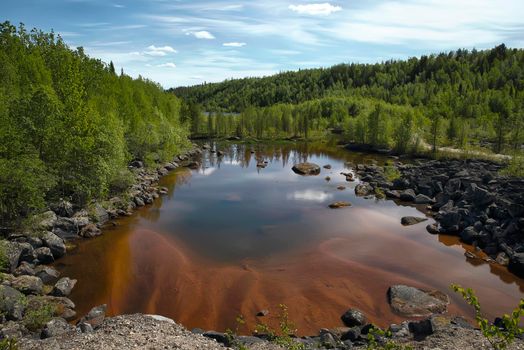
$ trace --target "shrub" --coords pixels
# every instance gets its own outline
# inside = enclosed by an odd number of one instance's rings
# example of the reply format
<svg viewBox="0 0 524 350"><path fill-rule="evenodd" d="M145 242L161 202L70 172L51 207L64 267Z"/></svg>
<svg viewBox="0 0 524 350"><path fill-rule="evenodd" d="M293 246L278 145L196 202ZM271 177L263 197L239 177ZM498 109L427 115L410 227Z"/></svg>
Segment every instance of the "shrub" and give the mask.
<svg viewBox="0 0 524 350"><path fill-rule="evenodd" d="M367 335L367 339L368 343L367 348L369 350L410 350L414 349L409 345L401 344L396 343L391 340L392 335L391 331L385 331L377 327L372 327L369 331ZM382 339L380 342L376 339Z"/></svg>
<svg viewBox="0 0 524 350"><path fill-rule="evenodd" d="M280 304L280 311L278 316L279 318L279 330L275 330L268 325L261 323L257 325L255 332L267 335L268 339L276 344L285 348L289 350L300 350L304 349L304 345L295 341L293 337L294 337L297 331L293 322L289 320L288 309L286 305Z"/></svg>
<svg viewBox="0 0 524 350"><path fill-rule="evenodd" d="M4 241L0 241L0 272L4 272L8 265L8 260L6 242Z"/></svg>
<svg viewBox="0 0 524 350"><path fill-rule="evenodd" d="M25 327L31 331L37 331L43 328L46 323L50 321L53 317L56 311L56 305L52 304L46 304L38 307L34 309L27 310L24 316L23 320Z"/></svg>
<svg viewBox="0 0 524 350"><path fill-rule="evenodd" d="M17 340L13 338L5 338L0 340L0 350L18 350L19 348L17 344Z"/></svg>
<svg viewBox="0 0 524 350"><path fill-rule="evenodd" d="M450 287L462 296L466 302L474 308L476 321L483 335L490 343L494 349L505 349L513 342L516 337L521 335L524 333L524 329L520 327L521 318L524 316L524 299L521 299L518 306L513 311L510 315L505 314L497 324L492 324L482 315L480 303L473 290L470 288L465 289L458 285L454 284Z"/></svg>

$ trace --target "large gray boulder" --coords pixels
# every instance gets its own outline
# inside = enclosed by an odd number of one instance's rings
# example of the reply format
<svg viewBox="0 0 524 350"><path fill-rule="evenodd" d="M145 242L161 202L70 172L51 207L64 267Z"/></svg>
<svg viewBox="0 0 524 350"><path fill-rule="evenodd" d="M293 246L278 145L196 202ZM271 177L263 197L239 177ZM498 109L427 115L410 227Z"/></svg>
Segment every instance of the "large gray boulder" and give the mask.
<svg viewBox="0 0 524 350"><path fill-rule="evenodd" d="M51 208L53 212L57 214L59 216L66 217L70 217L74 214L74 210L73 205L71 202L61 199L57 202L51 204Z"/></svg>
<svg viewBox="0 0 524 350"><path fill-rule="evenodd" d="M60 217L57 220L53 229L53 233L63 239L74 239L78 237L79 230L77 224L72 218Z"/></svg>
<svg viewBox="0 0 524 350"><path fill-rule="evenodd" d="M293 166L292 169L296 174L307 176L316 175L320 174L321 169L319 165L312 163L304 162L306 163L300 163Z"/></svg>
<svg viewBox="0 0 524 350"><path fill-rule="evenodd" d="M67 277L63 277L56 283L51 293L51 295L61 297L65 297L69 295L74 287L76 285L77 281L76 279L71 279Z"/></svg>
<svg viewBox="0 0 524 350"><path fill-rule="evenodd" d="M41 294L43 287L43 283L41 279L35 276L21 275L23 276L16 277L10 281L11 286L21 292L25 294Z"/></svg>
<svg viewBox="0 0 524 350"><path fill-rule="evenodd" d="M406 317L419 317L428 316L437 313L442 313L446 311L449 303L449 299L447 295L437 290L429 291L422 290L417 288L404 285L394 285L388 289L388 299L391 306L394 311Z"/></svg>
<svg viewBox="0 0 524 350"><path fill-rule="evenodd" d="M41 265L37 267L36 267L34 271L36 276L40 278L44 284L51 284L53 283L59 278L60 274L55 268L49 266Z"/></svg>
<svg viewBox="0 0 524 350"><path fill-rule="evenodd" d="M11 287L3 285L0 285L0 313L4 314L7 320L17 321L22 319L25 307L24 299L24 295L22 293Z"/></svg>
<svg viewBox="0 0 524 350"><path fill-rule="evenodd" d="M63 239L51 232L46 232L42 239L45 246L47 246L51 251L55 259L62 257L66 252L66 247Z"/></svg>
<svg viewBox="0 0 524 350"><path fill-rule="evenodd" d="M94 329L98 328L103 322L105 318L107 307L106 303L95 307L90 310L89 313L80 319L79 324L88 324Z"/></svg>

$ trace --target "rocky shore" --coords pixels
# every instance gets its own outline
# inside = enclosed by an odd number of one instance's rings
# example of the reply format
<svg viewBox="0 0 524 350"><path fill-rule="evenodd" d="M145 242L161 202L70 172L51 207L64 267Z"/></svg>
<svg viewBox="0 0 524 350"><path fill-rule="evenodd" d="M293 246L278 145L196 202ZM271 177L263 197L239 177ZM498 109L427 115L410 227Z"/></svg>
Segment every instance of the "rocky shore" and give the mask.
<svg viewBox="0 0 524 350"><path fill-rule="evenodd" d="M34 218L30 231L11 233L8 237L7 249L9 261L9 273L3 274L0 283L0 339L17 339L20 349L211 349L237 348L266 350L286 348L268 334L257 333L249 337L196 329L190 331L165 317L139 314L105 318L106 305L97 306L81 318L75 313L75 305L68 297L77 281L61 275L50 264L65 255L76 239L89 238L100 235L104 226L120 216L131 215L135 209L151 203L168 190L157 185L159 178L179 167L198 168L201 149L195 146L193 150L153 170L146 170L141 162L135 161L129 165L138 180L124 196L111 198L105 203L91 203L88 208L75 208L66 200L51 205L50 210ZM475 160L459 161L418 160L411 164L404 164L397 159L385 165L354 165L351 173L342 174L349 182L358 181L355 191L356 195L391 199L403 204L414 205L437 222L426 227L430 233L458 235L461 240L482 250L489 256L488 262L508 265L513 272L523 275L524 269L524 179L511 178L500 175L501 166L491 162ZM290 337L291 344L303 349L337 349L368 348L371 339L380 346L399 344L417 349L490 349L490 345L480 332L460 317L444 316L450 298L440 291L427 291L400 285L383 292L395 312L406 317L406 321L389 326L386 330L374 333L378 328L369 322L361 310L350 308L341 316L340 327L320 330L318 334L305 337ZM296 173L316 175L321 167L308 163L306 168L293 169ZM423 222L425 217L406 217L401 220L403 226ZM524 341L518 339L509 349L524 349ZM351 205L343 202L332 208Z"/></svg>
<svg viewBox="0 0 524 350"><path fill-rule="evenodd" d="M427 225L427 231L432 234L442 234L458 236L464 243L469 244L486 253L488 262L508 266L511 272L524 277L524 179L500 175L502 165L488 161L476 160L418 160L413 164L404 164L398 160L385 166L375 165L355 165L355 171L361 181L354 191L361 196L373 195L394 200L400 203L418 206L421 211L434 218L437 223ZM420 222L424 218L402 218L402 224L412 224ZM393 179L388 179L388 173L399 174ZM477 258L472 252L470 258Z"/></svg>
<svg viewBox="0 0 524 350"><path fill-rule="evenodd" d="M167 194L167 189L157 185L160 178L179 167L195 168L199 166L199 158L202 151L196 144L191 150L154 169L146 169L141 161L134 161L128 166L135 178L134 184L120 196L111 198L104 202L93 202L84 208L78 208L66 200L50 204L48 211L30 218L23 230L7 233L7 240L3 243L7 258L7 273L0 273L0 339L7 338L21 339L25 337L42 338L52 337L66 330L76 329L68 323L79 318L75 310L75 303L68 298L77 281L61 275L51 264L65 255L78 239L88 239L102 234L105 225L110 225L111 221L119 217L132 215L134 210L152 202L161 195ZM92 330L90 323L81 318L76 328L83 332ZM105 309L92 311L96 314L105 314Z"/></svg>

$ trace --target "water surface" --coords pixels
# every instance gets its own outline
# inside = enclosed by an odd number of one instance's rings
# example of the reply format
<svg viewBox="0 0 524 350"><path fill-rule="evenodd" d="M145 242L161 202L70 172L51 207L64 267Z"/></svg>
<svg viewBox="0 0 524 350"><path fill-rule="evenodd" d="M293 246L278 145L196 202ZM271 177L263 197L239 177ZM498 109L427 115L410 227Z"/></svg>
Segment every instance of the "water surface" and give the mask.
<svg viewBox="0 0 524 350"><path fill-rule="evenodd" d="M400 217L408 215L424 215L415 207L400 205L396 202L355 197L353 188L358 182L348 183L340 173L352 171L356 164L384 163L387 158L350 152L329 144L290 144L248 145L222 144L213 146L227 153L220 159L210 152L205 152L200 170L178 169L162 179L160 184L169 188L169 193L130 217L119 220L116 227L105 230L103 237L81 242L74 251L58 263L63 274L79 280L72 296L80 315L96 304L107 303L111 314L141 312L159 314L172 318L188 327L222 330L236 328L235 317L242 314L248 323L238 331L248 334L258 321L275 323L279 304L286 304L300 334L312 334L322 327L341 326L340 315L349 307L358 307L379 325L386 325L403 319L390 310L386 297L387 287L399 283L445 291L452 297L450 313L471 316L470 309L448 289L452 282L476 289L489 318L509 312L523 295L523 280L509 274L505 268L465 257L464 252L471 249L453 237L429 235L425 229L427 222L408 227L400 225ZM304 161L333 166L331 170L323 169L319 176L304 177L292 173L293 164ZM334 210L328 208L328 204L339 200L352 202L352 207ZM254 314L263 309L271 310L269 316L257 320ZM267 160L268 166L262 169L256 167L257 160ZM340 185L347 186L346 190L337 190Z"/></svg>

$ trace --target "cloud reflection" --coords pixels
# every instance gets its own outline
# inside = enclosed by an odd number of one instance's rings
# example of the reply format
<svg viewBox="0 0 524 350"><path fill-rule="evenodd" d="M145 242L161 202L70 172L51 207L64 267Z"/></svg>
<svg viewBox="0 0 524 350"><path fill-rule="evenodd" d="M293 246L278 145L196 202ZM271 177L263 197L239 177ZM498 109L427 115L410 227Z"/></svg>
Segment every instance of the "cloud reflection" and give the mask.
<svg viewBox="0 0 524 350"><path fill-rule="evenodd" d="M296 191L287 195L287 200L309 201L319 202L320 203L332 198L333 198L333 194L331 194L321 191L313 190L307 189L309 190L300 191Z"/></svg>

